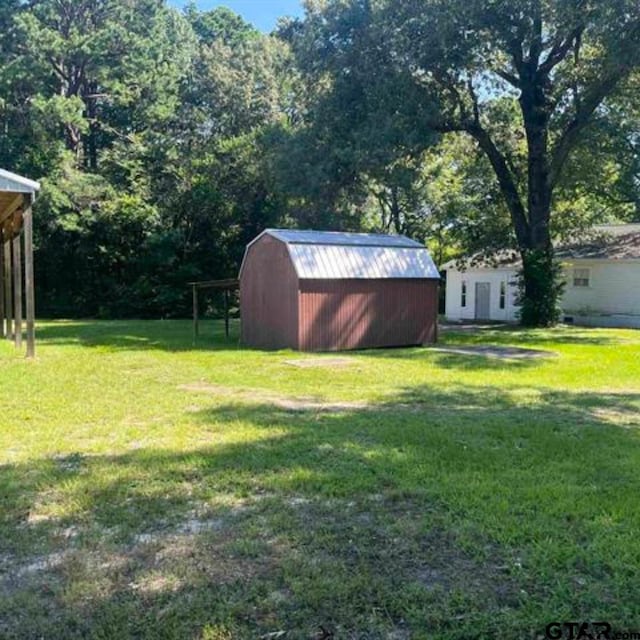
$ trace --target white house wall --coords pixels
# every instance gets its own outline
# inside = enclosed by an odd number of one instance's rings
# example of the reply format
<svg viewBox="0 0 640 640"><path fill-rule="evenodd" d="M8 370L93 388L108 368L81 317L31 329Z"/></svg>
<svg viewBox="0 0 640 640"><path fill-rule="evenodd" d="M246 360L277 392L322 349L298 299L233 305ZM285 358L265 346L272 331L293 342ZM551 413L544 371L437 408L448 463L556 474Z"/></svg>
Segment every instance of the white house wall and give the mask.
<svg viewBox="0 0 640 640"><path fill-rule="evenodd" d="M463 272L451 268L447 272L446 297L446 305L445 314L447 319L452 321L475 320L476 290L476 283L490 283L490 320L509 322L516 322L518 308L516 304L517 290L515 285L516 279L516 270L510 269L486 269L470 270ZM506 294L505 309L500 309L500 286L503 281L506 285ZM462 307L462 281L467 283L466 307Z"/></svg>
<svg viewBox="0 0 640 640"><path fill-rule="evenodd" d="M640 322L640 260L607 260L593 261L579 260L565 265L564 272L567 283L561 303L564 316L570 316L576 324L586 324L596 326L638 326ZM491 284L490 307L490 319L495 321L516 322L518 309L515 303L517 291L515 285L516 269L472 269L462 272L455 269L447 269L446 318L453 321L475 320L475 285L479 282L486 282ZM573 283L573 268L589 268L589 287L575 287ZM506 308L499 309L500 285L502 281L508 282ZM461 308L461 289L463 280L467 282L467 304L465 308Z"/></svg>
<svg viewBox="0 0 640 640"><path fill-rule="evenodd" d="M563 313L567 315L585 316L594 315L631 315L640 316L640 261L631 260L587 261L580 260L567 267L567 283L562 302ZM573 267L590 269L589 287L573 287Z"/></svg>

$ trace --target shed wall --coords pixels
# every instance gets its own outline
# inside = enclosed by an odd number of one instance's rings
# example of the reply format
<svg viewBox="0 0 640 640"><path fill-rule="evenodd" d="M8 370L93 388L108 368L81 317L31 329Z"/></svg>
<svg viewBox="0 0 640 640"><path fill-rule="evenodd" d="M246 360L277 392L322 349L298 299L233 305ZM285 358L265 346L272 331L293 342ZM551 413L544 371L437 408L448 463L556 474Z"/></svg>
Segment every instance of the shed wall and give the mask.
<svg viewBox="0 0 640 640"><path fill-rule="evenodd" d="M332 351L352 349L404 346L432 343L437 340L438 281L422 279L389 279L385 280L300 280L299 319L299 349L305 351Z"/></svg>
<svg viewBox="0 0 640 640"><path fill-rule="evenodd" d="M287 246L271 236L265 235L248 248L248 252L240 280L241 330L242 343L251 347L265 349L298 348L298 279L289 257Z"/></svg>

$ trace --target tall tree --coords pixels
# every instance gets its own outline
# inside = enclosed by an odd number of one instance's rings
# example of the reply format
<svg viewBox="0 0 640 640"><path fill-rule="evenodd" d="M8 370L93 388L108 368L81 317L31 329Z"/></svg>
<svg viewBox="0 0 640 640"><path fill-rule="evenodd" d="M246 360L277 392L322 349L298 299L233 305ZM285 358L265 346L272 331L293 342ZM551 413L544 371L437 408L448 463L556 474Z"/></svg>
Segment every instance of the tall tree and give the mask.
<svg viewBox="0 0 640 640"><path fill-rule="evenodd" d="M471 137L489 160L509 212L523 266L522 299L522 322L531 325L549 325L556 320L559 289L553 255L551 227L554 195L568 161L594 120L607 117L606 101L640 65L640 5L634 0L424 0L332 0L310 3L306 20L293 36L302 66L326 86L326 93L361 94L360 104L367 113L371 97L379 94L380 84L386 87L385 113L416 132L460 133ZM509 104L517 110L517 118L501 118ZM431 143L431 138L424 138L424 147ZM379 114L381 101L375 103Z"/></svg>
<svg viewBox="0 0 640 640"><path fill-rule="evenodd" d="M195 41L190 25L174 10L155 0L41 0L18 3L11 15L0 14L7 26L5 59L0 67L1 100L0 165L42 179L43 185L36 222L40 308L54 314L143 314L152 309L149 298L141 299L141 305L132 304L135 281L142 279L142 248L162 225L159 206L152 191L149 160L156 152L156 141L179 108L179 88L190 67Z"/></svg>
<svg viewBox="0 0 640 640"><path fill-rule="evenodd" d="M247 242L266 226L274 225L286 209L270 177L267 159L267 131L286 119L287 63L290 56L285 44L256 30L238 16L223 8L201 13L191 7L186 14L197 36L198 46L180 93L180 106L163 135L156 142L156 155L145 159L146 169L152 177L155 193L163 212L163 224L170 230L180 262L191 267L190 280L235 277Z"/></svg>
<svg viewBox="0 0 640 640"><path fill-rule="evenodd" d="M16 12L12 31L17 41L13 63L32 79L33 88L38 88L37 105L39 112L55 125L57 121L63 130L66 147L78 165L96 171L100 147L108 146L114 139L132 134L154 121L165 119L173 114L178 83L189 63L191 51L188 26L176 13L155 0L143 0L133 3L126 0L38 0ZM37 77L42 85L34 84Z"/></svg>

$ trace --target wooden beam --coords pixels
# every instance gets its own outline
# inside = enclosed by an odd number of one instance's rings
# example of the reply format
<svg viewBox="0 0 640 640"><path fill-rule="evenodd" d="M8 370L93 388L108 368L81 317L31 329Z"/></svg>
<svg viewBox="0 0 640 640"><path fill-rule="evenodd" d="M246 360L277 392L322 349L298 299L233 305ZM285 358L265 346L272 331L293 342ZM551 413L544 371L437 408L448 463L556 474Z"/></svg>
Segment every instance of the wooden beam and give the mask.
<svg viewBox="0 0 640 640"><path fill-rule="evenodd" d="M239 288L239 281L235 279L229 279L225 280L210 281L196 282L190 282L188 286L196 287L199 289L226 289L230 290Z"/></svg>
<svg viewBox="0 0 640 640"><path fill-rule="evenodd" d="M225 335L229 339L230 331L229 304L229 292L238 289L240 285L239 280L235 279L227 279L224 280L193 282L188 283L192 289L193 309L193 343L195 346L199 333L199 309L198 292L201 290L221 290L224 294L224 303Z"/></svg>
<svg viewBox="0 0 640 640"><path fill-rule="evenodd" d="M199 320L198 297L198 288L194 283L192 286L193 314L193 343L195 346L198 336L199 338Z"/></svg>
<svg viewBox="0 0 640 640"><path fill-rule="evenodd" d="M5 230L3 234L4 252L4 296L5 318L5 337L8 339L13 339L13 302L12 279L12 260L11 243Z"/></svg>
<svg viewBox="0 0 640 640"><path fill-rule="evenodd" d="M225 326L225 335L228 340L230 334L229 317L229 290L225 288L224 293L224 304Z"/></svg>
<svg viewBox="0 0 640 640"><path fill-rule="evenodd" d="M22 348L22 325L23 317L22 313L23 297L22 278L21 235L18 231L14 236L12 241L13 261L14 318L14 344L17 349Z"/></svg>
<svg viewBox="0 0 640 640"><path fill-rule="evenodd" d="M32 358L35 356L35 293L34 276L33 253L33 234L32 197L27 197L23 217L24 247L26 308L27 338L27 357Z"/></svg>
<svg viewBox="0 0 640 640"><path fill-rule="evenodd" d="M26 197L24 194L19 194L10 204L4 211L0 212L0 225L11 216L23 203Z"/></svg>
<svg viewBox="0 0 640 640"><path fill-rule="evenodd" d="M5 315L5 282L4 271L5 267L4 260L4 242L2 229L0 226L0 338L6 338Z"/></svg>

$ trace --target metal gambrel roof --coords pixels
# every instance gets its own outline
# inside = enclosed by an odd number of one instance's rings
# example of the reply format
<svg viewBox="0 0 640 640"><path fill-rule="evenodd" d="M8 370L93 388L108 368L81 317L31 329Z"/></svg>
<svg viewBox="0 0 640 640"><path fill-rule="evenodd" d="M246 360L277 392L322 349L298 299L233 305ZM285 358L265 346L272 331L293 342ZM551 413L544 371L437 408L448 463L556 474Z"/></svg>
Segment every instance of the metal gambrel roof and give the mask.
<svg viewBox="0 0 640 640"><path fill-rule="evenodd" d="M288 249L299 278L306 279L399 279L403 278L420 279L438 279L439 274L427 250L423 248L387 247L331 245L313 245L291 244Z"/></svg>
<svg viewBox="0 0 640 640"><path fill-rule="evenodd" d="M355 246L390 247L404 247L424 249L424 245L404 236L395 236L379 234L336 232L324 232L309 230L290 230L268 229L264 232L288 244L323 245Z"/></svg>
<svg viewBox="0 0 640 640"><path fill-rule="evenodd" d="M429 253L422 244L403 236L329 232L282 230L268 229L255 239L249 246L265 235L270 235L286 244L294 267L299 278L305 279L439 279L440 275Z"/></svg>
<svg viewBox="0 0 640 640"><path fill-rule="evenodd" d="M40 190L40 184L34 181L5 170L0 169L0 191L6 191L18 193L34 193Z"/></svg>

